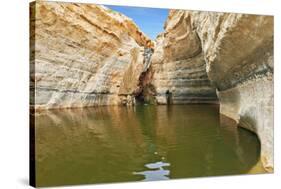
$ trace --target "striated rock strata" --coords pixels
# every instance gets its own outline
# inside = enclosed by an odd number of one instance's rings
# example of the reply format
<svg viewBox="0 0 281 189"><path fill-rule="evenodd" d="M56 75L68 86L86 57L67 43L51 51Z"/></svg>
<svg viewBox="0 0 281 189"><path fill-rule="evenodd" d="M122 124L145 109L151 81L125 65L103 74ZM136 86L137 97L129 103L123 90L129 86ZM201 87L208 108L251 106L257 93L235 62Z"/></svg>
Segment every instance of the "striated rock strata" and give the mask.
<svg viewBox="0 0 281 189"><path fill-rule="evenodd" d="M203 54L199 37L198 36L191 26L190 17L183 12L175 11L176 12L171 12L165 24L165 32L159 35L156 41L155 53L152 58L152 63L153 77L152 84L155 88L156 92L156 99L159 104L167 104L167 94L169 94L171 98L170 103L176 104L197 103L215 103L217 100L216 91L214 86L212 86L206 72L206 65Z"/></svg>
<svg viewBox="0 0 281 189"><path fill-rule="evenodd" d="M31 6L31 91L35 89L35 99L31 99L32 105L37 109L44 108L56 108L79 107L98 105L112 105L119 104L137 89L139 77L145 68L143 62L143 55L144 47L151 47L152 41L141 32L132 20L119 13L113 11L103 6L84 4L67 3L45 2L35 2Z"/></svg>
<svg viewBox="0 0 281 189"><path fill-rule="evenodd" d="M196 97L207 94L209 99L212 92L208 79L217 90L220 106L220 113L235 120L239 126L249 129L257 134L261 142L261 160L266 170L270 172L273 170L273 17L241 14L188 11L177 10L171 10L165 26L166 30L165 33L159 36L154 59L153 66L155 70L155 76L153 82L157 88L159 93L163 93L168 87L174 87L176 95L193 93L194 90L187 90L183 93L177 92L190 86L191 81L199 82L202 76L205 85L200 84L198 95ZM204 62L206 65L206 70L208 77L204 74ZM201 87L209 89L204 91ZM181 85L184 87L176 88Z"/></svg>

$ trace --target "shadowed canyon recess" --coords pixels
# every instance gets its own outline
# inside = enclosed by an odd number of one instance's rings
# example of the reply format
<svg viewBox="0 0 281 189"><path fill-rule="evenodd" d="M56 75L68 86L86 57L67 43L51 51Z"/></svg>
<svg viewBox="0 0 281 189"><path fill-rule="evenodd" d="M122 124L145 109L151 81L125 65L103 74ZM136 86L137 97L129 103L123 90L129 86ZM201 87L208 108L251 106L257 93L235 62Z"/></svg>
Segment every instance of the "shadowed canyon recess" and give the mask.
<svg viewBox="0 0 281 189"><path fill-rule="evenodd" d="M142 103L155 105L168 104L219 104L219 113L235 121L234 127L239 126L247 129L257 134L261 147L260 156L263 167L269 172L273 172L273 36L273 17L231 13L223 13L177 10L170 10L168 17L164 25L164 32L159 34L155 41L148 38L130 18L100 5L46 2L37 2L31 5L31 28L36 28L31 33L31 62L31 107L38 112L46 109L69 108L76 108L107 105L120 105L131 106Z"/></svg>

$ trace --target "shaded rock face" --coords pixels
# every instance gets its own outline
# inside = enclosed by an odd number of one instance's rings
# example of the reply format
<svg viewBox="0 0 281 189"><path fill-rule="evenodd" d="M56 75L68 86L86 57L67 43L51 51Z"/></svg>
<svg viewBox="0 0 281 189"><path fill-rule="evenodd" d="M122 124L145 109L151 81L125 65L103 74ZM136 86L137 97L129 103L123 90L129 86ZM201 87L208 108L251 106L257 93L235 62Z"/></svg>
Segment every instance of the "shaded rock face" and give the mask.
<svg viewBox="0 0 281 189"><path fill-rule="evenodd" d="M152 83L156 90L156 99L159 104L165 104L169 101L173 104L200 103L213 103L217 102L216 90L214 86L212 86L206 72L206 64L204 58L200 40L195 30L191 26L191 20L189 15L184 11L171 11L165 25L165 32L159 35L156 41L155 53L152 57L152 68L154 72ZM169 100L168 95L170 96L170 100Z"/></svg>
<svg viewBox="0 0 281 189"><path fill-rule="evenodd" d="M163 92L169 88L175 93L174 101L178 102L193 94L198 98L204 95L208 100L214 97L214 89L216 87L220 105L220 113L234 119L239 126L246 128L256 133L260 139L261 143L261 159L265 168L269 172L273 170L273 17L269 16L261 16L240 14L171 10L165 26L165 33L158 37L152 66L155 71L153 81L159 95L159 101L165 103L165 98L160 97ZM183 95L185 98L178 98ZM200 81L200 84L195 84Z"/></svg>
<svg viewBox="0 0 281 189"><path fill-rule="evenodd" d="M36 109L45 108L83 107L97 105L111 105L120 104L122 100L122 95L131 95L137 86L139 77L144 68L142 52L144 51L144 47L150 47L152 43L149 38L145 36L131 20L123 15L101 6L84 4L45 2L37 2L31 5L31 40L31 62L31 89L35 89L35 99L31 99L32 104Z"/></svg>

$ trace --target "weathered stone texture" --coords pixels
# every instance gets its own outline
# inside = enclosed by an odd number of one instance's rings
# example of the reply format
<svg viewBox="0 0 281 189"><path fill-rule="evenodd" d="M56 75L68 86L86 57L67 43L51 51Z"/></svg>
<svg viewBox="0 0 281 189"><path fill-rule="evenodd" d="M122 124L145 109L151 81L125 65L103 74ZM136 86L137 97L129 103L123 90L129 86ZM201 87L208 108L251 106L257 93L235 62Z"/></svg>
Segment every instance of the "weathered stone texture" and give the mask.
<svg viewBox="0 0 281 189"><path fill-rule="evenodd" d="M156 43L155 52L152 58L152 69L154 72L154 76L152 82L157 92L156 97L158 103L163 104L167 103L166 93L168 90L171 94L171 103L175 104L198 103L216 103L217 99L215 87L212 86L206 72L206 65L202 51L200 40L195 30L191 26L190 16L184 11L171 11L165 25L165 31L157 38Z"/></svg>
<svg viewBox="0 0 281 189"><path fill-rule="evenodd" d="M255 132L261 140L261 159L265 168L269 171L273 171L273 17L269 16L260 16L254 15L218 13L219 14L209 13L200 13L192 12L192 23L201 39L202 47L207 65L207 72L210 79L218 89L218 93L221 107L220 112L232 118L237 121L238 125L249 129Z"/></svg>
<svg viewBox="0 0 281 189"><path fill-rule="evenodd" d="M176 86L183 81L181 77L184 71L187 67L188 82L183 84L181 88L187 87L191 80L192 71L197 70L193 67L205 63L208 77L213 85L217 90L220 106L220 112L225 115L235 120L239 126L249 129L256 133L260 139L261 143L261 159L265 168L269 171L273 170L273 16L263 16L240 14L171 10L166 25L166 32L163 37L163 51L161 56L166 57L155 61L156 65L160 64L155 80L156 85L166 87L171 83L172 86ZM165 78L169 80L164 84L160 84ZM176 73L170 78L171 70ZM200 51L196 49L201 49L202 53L196 54ZM198 40L201 43L198 48ZM198 96L204 93L200 91ZM172 78L176 78L174 83Z"/></svg>
<svg viewBox="0 0 281 189"><path fill-rule="evenodd" d="M146 37L130 19L119 13L113 11L102 6L95 5L68 3L42 2L36 2L32 9L31 24L37 28L31 32L31 40L35 40L32 54L35 62L30 63L35 64L31 79L33 88L35 88L35 97L34 104L37 108L52 108L81 107L97 105L109 105L120 104L120 99L119 94L130 93L136 88L137 82L143 68L143 58L140 54L144 47L151 45L151 41Z"/></svg>

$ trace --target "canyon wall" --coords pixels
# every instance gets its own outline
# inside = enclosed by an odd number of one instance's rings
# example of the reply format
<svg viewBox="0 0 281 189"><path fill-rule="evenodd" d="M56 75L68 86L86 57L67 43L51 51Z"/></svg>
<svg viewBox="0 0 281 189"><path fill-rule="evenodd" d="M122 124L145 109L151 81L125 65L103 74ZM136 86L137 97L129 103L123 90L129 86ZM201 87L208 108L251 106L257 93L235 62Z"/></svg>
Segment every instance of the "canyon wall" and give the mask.
<svg viewBox="0 0 281 189"><path fill-rule="evenodd" d="M178 94L183 94L177 91L187 88L189 89L184 94L195 93L189 87L191 83L196 87L195 83L203 80L204 84L200 83L198 93L194 95L199 98L203 94L209 99L212 95L212 86L216 87L220 105L220 113L235 120L239 126L249 129L257 134L261 142L261 160L266 170L270 172L273 170L273 16L261 16L241 14L223 13L171 10L165 26L165 32L159 36L156 45L156 51L152 67L156 70L155 71L153 82L160 94L170 87L174 87L177 102ZM184 85L178 89L177 87L180 83ZM204 71L206 69L207 77ZM185 79L182 75L186 75Z"/></svg>
<svg viewBox="0 0 281 189"><path fill-rule="evenodd" d="M30 15L31 67L31 106L37 109L44 108L56 108L81 107L99 105L113 105L122 103L126 103L127 95L131 95L137 87L139 81L139 77L145 68L143 62L143 55L144 47L149 47L153 44L151 40L141 32L132 20L121 14L99 5L47 2L36 2L31 5Z"/></svg>
<svg viewBox="0 0 281 189"><path fill-rule="evenodd" d="M156 99L158 104L167 104L167 95L170 95L170 103L175 104L198 103L216 103L217 99L215 87L211 85L211 83L207 75L206 69L206 65L203 52L201 46L200 40L197 34L191 26L190 17L183 11L172 11L170 14L164 26L165 32L161 34L157 37L155 51L152 57L152 63L153 77L152 84L155 88L156 92Z"/></svg>

